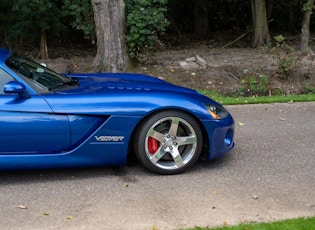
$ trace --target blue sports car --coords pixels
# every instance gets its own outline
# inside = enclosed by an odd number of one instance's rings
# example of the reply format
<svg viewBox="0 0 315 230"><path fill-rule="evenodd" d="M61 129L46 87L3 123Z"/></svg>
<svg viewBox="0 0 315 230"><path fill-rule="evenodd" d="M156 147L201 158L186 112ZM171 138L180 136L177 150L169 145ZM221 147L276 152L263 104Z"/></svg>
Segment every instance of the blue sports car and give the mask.
<svg viewBox="0 0 315 230"><path fill-rule="evenodd" d="M122 165L126 164L128 156L134 154L142 165L151 171L160 174L175 174L180 173L192 166L199 159L206 161L220 157L234 147L234 122L232 116L221 105L191 89L180 87L156 78L137 74L114 73L59 74L36 62L0 47L0 170L8 170L77 167L84 167L108 165Z"/></svg>

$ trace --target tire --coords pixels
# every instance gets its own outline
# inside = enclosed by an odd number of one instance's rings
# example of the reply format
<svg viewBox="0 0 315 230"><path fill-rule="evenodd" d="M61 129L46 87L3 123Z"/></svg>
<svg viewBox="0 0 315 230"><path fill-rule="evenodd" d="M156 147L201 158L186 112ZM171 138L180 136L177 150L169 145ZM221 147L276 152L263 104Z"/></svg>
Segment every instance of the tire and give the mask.
<svg viewBox="0 0 315 230"><path fill-rule="evenodd" d="M202 132L198 122L191 116L183 112L177 111L163 111L152 116L145 120L139 127L135 134L134 149L137 157L143 166L153 172L160 174L168 175L181 173L193 165L199 158L201 153L203 141Z"/></svg>

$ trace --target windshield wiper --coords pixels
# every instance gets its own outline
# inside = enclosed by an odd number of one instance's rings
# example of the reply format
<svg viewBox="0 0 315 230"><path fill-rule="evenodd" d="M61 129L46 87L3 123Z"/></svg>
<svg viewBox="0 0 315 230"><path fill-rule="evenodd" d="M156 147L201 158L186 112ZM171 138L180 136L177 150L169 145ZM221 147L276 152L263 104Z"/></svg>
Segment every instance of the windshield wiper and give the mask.
<svg viewBox="0 0 315 230"><path fill-rule="evenodd" d="M49 88L49 91L52 91L57 89L60 88L67 86L78 86L79 84L79 82L77 80L73 79L69 80L71 81L63 82L53 87Z"/></svg>

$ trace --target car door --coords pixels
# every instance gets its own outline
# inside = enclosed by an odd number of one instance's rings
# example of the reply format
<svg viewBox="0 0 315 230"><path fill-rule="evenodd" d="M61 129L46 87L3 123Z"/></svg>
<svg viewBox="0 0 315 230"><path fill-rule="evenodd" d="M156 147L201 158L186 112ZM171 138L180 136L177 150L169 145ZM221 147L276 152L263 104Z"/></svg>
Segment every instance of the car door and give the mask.
<svg viewBox="0 0 315 230"><path fill-rule="evenodd" d="M26 99L16 95L3 93L3 88L6 82L14 80L10 75L0 68L0 149L0 155L7 154L50 154L63 152L68 150L70 145L70 128L68 118L65 114L62 115L54 114L52 110L45 100L39 95L31 95L31 98Z"/></svg>

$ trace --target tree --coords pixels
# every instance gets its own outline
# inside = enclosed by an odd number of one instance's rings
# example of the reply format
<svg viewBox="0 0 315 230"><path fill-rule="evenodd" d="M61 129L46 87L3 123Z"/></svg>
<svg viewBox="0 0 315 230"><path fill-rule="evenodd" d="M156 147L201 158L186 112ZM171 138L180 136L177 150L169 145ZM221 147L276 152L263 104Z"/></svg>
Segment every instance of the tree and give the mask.
<svg viewBox="0 0 315 230"><path fill-rule="evenodd" d="M252 13L254 29L254 35L253 46L255 47L270 43L271 39L269 32L269 30L267 18L267 13L266 0L251 0Z"/></svg>
<svg viewBox="0 0 315 230"><path fill-rule="evenodd" d="M18 16L16 14L12 14L12 8L14 4L13 1L9 0L2 0L0 3L1 14L0 15L0 45L9 48L9 49L13 49L13 41L15 41L17 30L12 28L13 23L18 20Z"/></svg>
<svg viewBox="0 0 315 230"><path fill-rule="evenodd" d="M310 34L310 20L312 12L314 5L314 0L307 0L303 6L302 10L304 13L302 26L301 33L301 38L300 47L301 51L306 51L308 47Z"/></svg>
<svg viewBox="0 0 315 230"><path fill-rule="evenodd" d="M84 38L92 41L90 42L94 44L95 34L95 28L93 10L91 0L63 0L62 14L64 15L65 19L67 19L72 27L73 29L82 31L84 34Z"/></svg>
<svg viewBox="0 0 315 230"><path fill-rule="evenodd" d="M156 47L159 36L165 32L169 24L169 22L164 14L167 12L167 4L168 0L126 0L126 9L127 21L126 19L127 30L126 41L128 46L128 50L130 57L139 61L153 57L156 50Z"/></svg>
<svg viewBox="0 0 315 230"><path fill-rule="evenodd" d="M97 53L93 65L96 71L103 71L116 72L125 70L128 65L129 60L128 57L126 44L125 39L125 5L124 0L92 0L92 4L94 13L95 28L97 41Z"/></svg>
<svg viewBox="0 0 315 230"><path fill-rule="evenodd" d="M194 15L194 35L198 38L204 38L209 37L210 33L209 20L209 8L210 2L209 4L208 0L195 0L194 3L194 7L193 11Z"/></svg>
<svg viewBox="0 0 315 230"><path fill-rule="evenodd" d="M63 27L61 20L61 15L59 11L60 5L58 5L56 1L48 0L18 0L14 2L12 13L18 15L18 20L12 26L16 28L17 31L19 31L19 36L23 38L28 38L34 36L39 37L40 51L39 55L43 58L48 58L47 37L46 38L47 32L51 32L51 34L58 34Z"/></svg>

